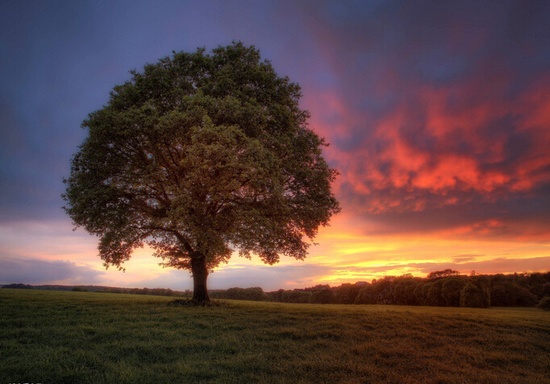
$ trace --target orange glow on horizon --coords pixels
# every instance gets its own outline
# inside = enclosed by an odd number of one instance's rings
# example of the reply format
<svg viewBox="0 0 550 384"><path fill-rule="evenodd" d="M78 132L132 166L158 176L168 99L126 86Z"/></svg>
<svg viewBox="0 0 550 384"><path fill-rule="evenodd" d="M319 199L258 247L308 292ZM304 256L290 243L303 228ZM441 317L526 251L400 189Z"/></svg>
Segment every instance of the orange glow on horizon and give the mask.
<svg viewBox="0 0 550 384"><path fill-rule="evenodd" d="M463 274L469 274L473 269L482 274L511 273L529 271L540 272L550 270L550 243L547 236L528 239L501 239L488 236L484 240L479 235L484 233L488 235L506 224L496 219L484 221L473 226L466 226L424 234L412 233L377 235L366 234L364 229L369 225L358 224L353 218L344 213L341 217L336 218L332 226L321 230L316 241L320 244L311 248L309 257L303 262L330 268L333 272L316 278L315 283L341 284L362 281L369 281L387 276L397 276L408 274L418 277L425 277L429 272L449 268L458 270ZM477 238L469 237L473 232Z"/></svg>

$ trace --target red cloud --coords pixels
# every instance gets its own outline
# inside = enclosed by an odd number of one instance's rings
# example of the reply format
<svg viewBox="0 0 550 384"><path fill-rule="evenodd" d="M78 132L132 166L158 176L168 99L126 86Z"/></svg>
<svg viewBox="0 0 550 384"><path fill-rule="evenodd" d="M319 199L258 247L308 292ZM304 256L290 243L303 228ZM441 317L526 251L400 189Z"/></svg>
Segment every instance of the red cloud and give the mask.
<svg viewBox="0 0 550 384"><path fill-rule="evenodd" d="M391 113L378 119L372 119L358 111L346 106L345 102L334 94L323 94L309 101L315 107L313 124L336 145L327 154L342 172L340 186L347 185L355 195L368 197L368 211L375 213L396 210L421 210L428 205L439 206L454 205L473 198L485 201L495 201L519 192L527 192L550 181L550 86L540 86L527 90L514 99L501 98L482 100L477 104L470 104L465 101L475 92L471 85L455 88L424 88L410 93L415 106L423 106L419 111L403 102L398 104ZM347 149L337 144L341 142L351 143ZM452 104L457 99L463 103Z"/></svg>
<svg viewBox="0 0 550 384"><path fill-rule="evenodd" d="M408 6L406 2L396 9L389 6L342 14L336 23L331 22L323 7L309 7L303 16L321 59L312 63L311 72L331 81L318 83L312 74L304 84L305 106L312 114L311 125L332 144L325 153L333 167L341 172L334 187L345 211L354 214L353 225L361 226L368 233L438 233L449 236L543 240L548 238L550 227L547 216L550 192L550 76L547 63L548 52L547 13L524 6L521 13L512 5L464 4L459 2L443 6Z"/></svg>

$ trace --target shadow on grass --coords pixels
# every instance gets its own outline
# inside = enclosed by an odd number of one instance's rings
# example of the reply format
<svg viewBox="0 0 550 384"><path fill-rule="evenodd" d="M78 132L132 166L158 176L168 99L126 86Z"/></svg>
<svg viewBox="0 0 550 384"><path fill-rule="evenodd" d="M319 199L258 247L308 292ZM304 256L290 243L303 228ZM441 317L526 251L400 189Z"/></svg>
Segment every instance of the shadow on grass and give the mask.
<svg viewBox="0 0 550 384"><path fill-rule="evenodd" d="M217 300L207 302L205 301L201 301L190 299L176 299L167 303L169 306L173 306L194 307L220 307L227 306L227 303L222 301L215 301Z"/></svg>

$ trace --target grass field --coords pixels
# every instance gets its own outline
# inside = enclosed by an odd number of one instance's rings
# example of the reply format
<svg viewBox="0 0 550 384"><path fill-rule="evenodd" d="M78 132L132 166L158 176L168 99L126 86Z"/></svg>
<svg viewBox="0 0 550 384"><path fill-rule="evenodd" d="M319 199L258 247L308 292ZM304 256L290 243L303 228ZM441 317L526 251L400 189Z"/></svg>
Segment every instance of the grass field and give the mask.
<svg viewBox="0 0 550 384"><path fill-rule="evenodd" d="M550 383L550 313L534 309L477 309L422 307L331 305L326 306L253 302L226 302L210 307L191 307L168 305L174 298L117 294L0 289L0 383L223 383L532 383Z"/></svg>

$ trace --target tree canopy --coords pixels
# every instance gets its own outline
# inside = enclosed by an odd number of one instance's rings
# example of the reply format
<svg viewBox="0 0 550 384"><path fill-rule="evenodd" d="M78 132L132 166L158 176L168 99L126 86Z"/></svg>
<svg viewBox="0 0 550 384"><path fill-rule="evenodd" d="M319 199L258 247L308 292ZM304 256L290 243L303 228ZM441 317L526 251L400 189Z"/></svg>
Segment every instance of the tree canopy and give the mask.
<svg viewBox="0 0 550 384"><path fill-rule="evenodd" d="M153 64L147 64L141 72L131 71L131 80L114 87L107 105L89 115L82 125L89 133L72 160L70 177L66 178L65 209L76 225L99 237L99 253L105 264L120 268L131 256L134 249L148 243L167 266L192 270L196 300L207 301L206 278L208 271L229 259L234 251L245 257L256 255L269 265L278 262L281 254L303 260L319 226L327 225L331 216L339 211L339 205L330 188L338 172L328 166L322 154L322 148L328 144L306 125L309 113L299 107L301 88L286 77L279 77L268 60L262 60L258 49L235 42L229 46L215 48L210 54L201 48L192 53L175 52Z"/></svg>

